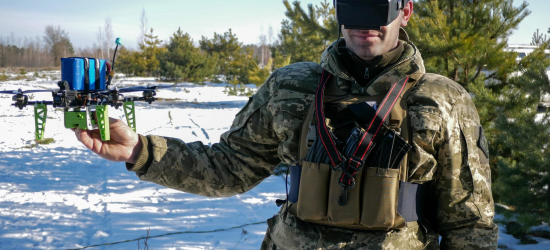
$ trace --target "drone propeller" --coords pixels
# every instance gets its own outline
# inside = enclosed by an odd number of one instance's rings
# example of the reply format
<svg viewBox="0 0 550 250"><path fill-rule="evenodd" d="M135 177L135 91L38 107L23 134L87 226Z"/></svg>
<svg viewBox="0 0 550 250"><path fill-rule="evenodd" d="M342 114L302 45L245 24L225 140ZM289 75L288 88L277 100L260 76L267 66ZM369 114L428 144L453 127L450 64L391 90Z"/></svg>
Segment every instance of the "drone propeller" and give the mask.
<svg viewBox="0 0 550 250"><path fill-rule="evenodd" d="M52 92L52 90L23 90L19 89L17 90L4 90L0 91L0 94L13 94L20 95L28 93L45 92Z"/></svg>
<svg viewBox="0 0 550 250"><path fill-rule="evenodd" d="M176 86L170 85L157 85L155 86L146 86L148 87L141 86L131 87L118 89L119 93L135 92L160 89L172 88Z"/></svg>

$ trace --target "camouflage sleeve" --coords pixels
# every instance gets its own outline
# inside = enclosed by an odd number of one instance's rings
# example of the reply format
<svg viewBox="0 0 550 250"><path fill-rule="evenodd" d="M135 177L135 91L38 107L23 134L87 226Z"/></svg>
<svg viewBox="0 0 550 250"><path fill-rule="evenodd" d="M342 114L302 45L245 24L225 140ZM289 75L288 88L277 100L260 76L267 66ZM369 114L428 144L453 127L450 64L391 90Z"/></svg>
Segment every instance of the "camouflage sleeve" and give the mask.
<svg viewBox="0 0 550 250"><path fill-rule="evenodd" d="M451 108L449 117L443 117L446 122L442 128L442 144L438 153L438 180L436 186L438 199L437 216L441 237L441 249L497 249L498 228L493 221L495 215L491 187L491 175L488 158L489 154L487 144L476 108L467 92L461 88Z"/></svg>
<svg viewBox="0 0 550 250"><path fill-rule="evenodd" d="M141 180L153 182L170 188L205 196L228 196L248 191L268 177L280 161L277 153L280 140L272 128L273 114L266 109L266 105L273 95L273 83L277 73L275 71L267 81L237 114L233 122L231 129L222 135L219 143L214 144L210 147L200 142L186 143L179 139L152 135L147 136L148 150L140 155L140 159L149 156L147 163L128 167L130 171L135 171Z"/></svg>
<svg viewBox="0 0 550 250"><path fill-rule="evenodd" d="M430 86L417 91L411 101L413 105L409 108L411 116L411 124L413 131L413 145L415 149L411 157L411 162L417 163L412 165L410 175L411 181L424 182L434 179L436 206L435 215L439 232L441 236L441 249L497 249L498 228L493 221L495 213L491 189L491 182L487 143L481 127L477 111L468 93L461 87L447 79L431 79L439 84L443 81L447 83Z"/></svg>
<svg viewBox="0 0 550 250"><path fill-rule="evenodd" d="M302 114L306 104L312 100L308 95L293 91L279 89L286 81L295 82L301 68L295 69L291 67L279 69L272 74L257 92L237 114L229 131L222 134L219 143L214 144L210 147L200 142L185 143L179 139L150 135L146 139L148 149L139 156L144 159L149 154L149 160L137 160L145 164L127 166L128 170L135 171L141 180L153 182L171 188L204 196L210 196L223 197L245 192L253 188L270 175L280 162L289 163L296 160L296 154L300 136Z"/></svg>

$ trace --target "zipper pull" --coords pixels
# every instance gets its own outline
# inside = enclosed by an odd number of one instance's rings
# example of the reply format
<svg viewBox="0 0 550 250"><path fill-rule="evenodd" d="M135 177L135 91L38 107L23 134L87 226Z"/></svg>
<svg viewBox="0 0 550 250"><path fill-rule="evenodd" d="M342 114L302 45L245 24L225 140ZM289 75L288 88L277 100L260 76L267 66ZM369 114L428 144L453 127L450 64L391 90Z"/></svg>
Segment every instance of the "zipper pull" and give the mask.
<svg viewBox="0 0 550 250"><path fill-rule="evenodd" d="M365 70L364 77L365 79L369 79L370 75L369 73L369 69L367 66Z"/></svg>

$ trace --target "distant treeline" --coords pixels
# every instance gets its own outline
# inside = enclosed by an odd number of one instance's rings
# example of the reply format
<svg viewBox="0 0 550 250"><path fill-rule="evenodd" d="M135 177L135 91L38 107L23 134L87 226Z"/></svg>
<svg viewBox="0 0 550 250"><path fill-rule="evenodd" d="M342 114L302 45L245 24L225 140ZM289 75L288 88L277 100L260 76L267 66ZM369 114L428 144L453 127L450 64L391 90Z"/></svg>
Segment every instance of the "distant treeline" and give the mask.
<svg viewBox="0 0 550 250"><path fill-rule="evenodd" d="M115 68L119 72L136 76L153 76L168 81L189 81L193 82L212 81L222 81L234 84L243 84L252 83L262 85L273 70L295 62L310 61L319 62L321 54L328 45L338 38L338 28L331 2L325 0L317 6L309 5L304 9L298 1L291 4L287 1L282 1L287 10L285 14L287 18L282 21L282 29L275 39L271 27L266 35L260 33L260 43L245 45L239 41L237 35L230 29L222 34L214 33L213 38L202 37L196 44L187 33L179 29L170 37L169 41L163 41L154 35L154 29L147 28L145 14L142 13L141 25L142 35L138 50L129 50L123 47L119 53Z"/></svg>
<svg viewBox="0 0 550 250"><path fill-rule="evenodd" d="M287 10L280 33L274 36L271 26L266 34L259 34L260 43L245 45L239 41L237 35L230 29L222 34L215 33L212 38L202 37L196 44L187 33L179 29L166 41L162 41L154 33L154 29L148 26L144 10L142 13L140 26L141 32L138 50L121 46L115 66L116 71L132 76L153 76L166 81L190 81L194 82L215 81L222 81L234 84L263 83L273 70L295 62L306 61L319 61L321 52L337 37L338 31L331 2L325 1L318 6L309 5L307 9L302 8L299 2L290 3L283 0ZM58 67L62 57L76 56L108 59L112 58L115 33L112 28L111 20L107 18L103 27L99 26L96 33L97 43L85 48L74 48L67 33L59 26L47 25L43 37L17 39L13 34L7 37L0 36L0 67Z"/></svg>
<svg viewBox="0 0 550 250"><path fill-rule="evenodd" d="M13 36L4 37L0 36L0 67L26 67L30 68L37 67L50 67L54 66L53 56L46 50L41 38L37 37L33 39L26 38L22 39L16 38Z"/></svg>
<svg viewBox="0 0 550 250"><path fill-rule="evenodd" d="M212 81L222 81L237 84L242 83L246 84L251 83L262 84L273 68L270 47L266 44L243 46L231 29L223 34L214 34L214 38L210 39L203 37L199 42L198 48L188 34L179 29L171 36L169 41L165 43L152 33L155 31L151 28L139 45L139 49L134 51L122 47L119 51L118 58L115 67L116 71L135 76L154 76L163 80L176 82L181 81L202 82L207 80Z"/></svg>

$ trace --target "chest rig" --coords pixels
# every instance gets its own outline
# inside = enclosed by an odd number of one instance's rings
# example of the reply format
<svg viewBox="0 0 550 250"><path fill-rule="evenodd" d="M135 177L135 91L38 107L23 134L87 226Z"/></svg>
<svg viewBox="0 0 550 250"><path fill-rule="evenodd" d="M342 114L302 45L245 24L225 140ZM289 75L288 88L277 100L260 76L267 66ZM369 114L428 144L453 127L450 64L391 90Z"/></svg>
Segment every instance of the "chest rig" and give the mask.
<svg viewBox="0 0 550 250"><path fill-rule="evenodd" d="M372 96L349 95L336 101L341 108L331 112L337 114L325 118L325 109L329 108L330 100L323 100L326 84L337 79L324 70L317 92L315 105L311 105L303 126L300 147L300 159L304 159L298 165L290 166L291 185L288 199L292 204L287 211L303 220L323 225L362 230L386 230L404 228L407 222L420 220L423 216L423 204L427 186L408 182L408 159L407 154L411 147L409 143L411 132L407 115L406 97L417 81L410 81L408 76L395 83L386 93ZM328 84L326 91L340 95L335 84ZM350 116L347 122L337 118ZM377 108L368 104L377 103Z"/></svg>

